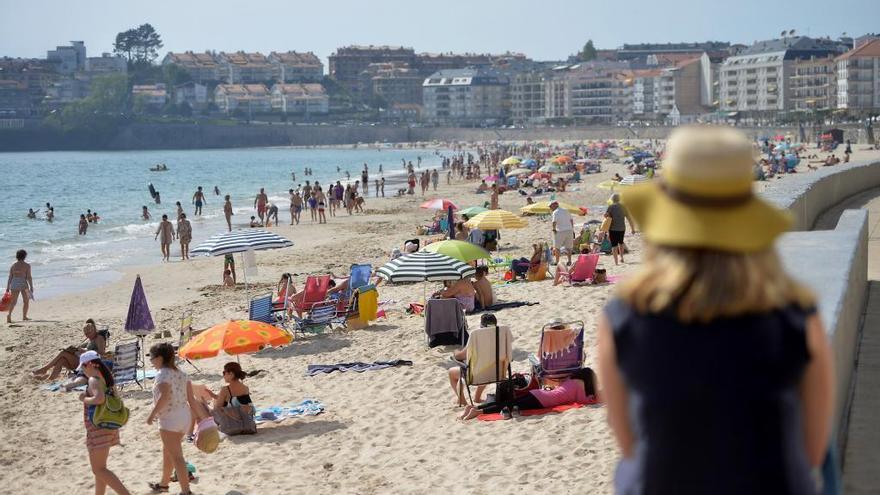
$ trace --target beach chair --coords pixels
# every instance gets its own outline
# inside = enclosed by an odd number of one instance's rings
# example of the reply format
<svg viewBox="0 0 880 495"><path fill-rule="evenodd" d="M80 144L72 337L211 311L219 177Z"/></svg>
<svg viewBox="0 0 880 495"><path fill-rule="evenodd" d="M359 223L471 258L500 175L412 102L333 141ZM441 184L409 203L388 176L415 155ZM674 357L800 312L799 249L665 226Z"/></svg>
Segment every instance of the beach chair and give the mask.
<svg viewBox="0 0 880 495"><path fill-rule="evenodd" d="M143 385L138 378L138 368L141 349L140 348L140 339L134 340L117 344L114 351L113 360L113 375L116 385L121 388L125 385L134 382L143 390ZM139 364L143 367L143 363Z"/></svg>
<svg viewBox="0 0 880 495"><path fill-rule="evenodd" d="M179 337L177 351L193 338L193 330L192 326L193 320L192 310L185 310L180 318ZM190 360L186 358L180 358L178 355L178 362L184 362L190 365L196 372L200 372L200 369Z"/></svg>
<svg viewBox="0 0 880 495"><path fill-rule="evenodd" d="M508 326L493 326L475 329L470 335L466 348L466 355L465 362L456 361L461 367L459 386L459 395L461 395L462 388L466 388L469 402L474 405L469 387L501 383L511 378L512 345L513 337Z"/></svg>
<svg viewBox="0 0 880 495"><path fill-rule="evenodd" d="M249 320L262 322L275 325L276 321L273 311L272 302L272 293L251 298L249 302Z"/></svg>
<svg viewBox="0 0 880 495"><path fill-rule="evenodd" d="M564 323L545 325L542 329L538 355L528 355L532 366L532 372L542 386L548 380L559 382L570 376L572 372L582 368L584 360L584 321L572 321Z"/></svg>
<svg viewBox="0 0 880 495"><path fill-rule="evenodd" d="M272 309L273 313L286 313L289 309L291 297L288 296L294 288L292 281L288 278L287 284L279 291L278 298L272 302Z"/></svg>
<svg viewBox="0 0 880 495"><path fill-rule="evenodd" d="M350 268L350 274L346 290L340 294L337 304L338 312L341 313L346 312L351 303L352 297L358 289L370 283L370 279L372 272L372 268L370 264L352 264Z"/></svg>
<svg viewBox="0 0 880 495"><path fill-rule="evenodd" d="M344 320L341 321L337 314L336 302L330 299L312 304L309 309L305 312L303 317L291 316L294 327L294 332L298 331L304 334L308 332L316 333L325 328L333 329L333 324L338 324L342 325Z"/></svg>
<svg viewBox="0 0 880 495"><path fill-rule="evenodd" d="M590 282L593 278L599 261L599 254L579 254L573 267L569 270L565 269L561 269L560 278L566 281L571 285L585 284Z"/></svg>
<svg viewBox="0 0 880 495"><path fill-rule="evenodd" d="M293 306L297 313L301 315L311 310L312 306L327 300L327 293L329 289L329 284L331 279L330 275L309 275L306 280L304 289L295 295L292 300Z"/></svg>
<svg viewBox="0 0 880 495"><path fill-rule="evenodd" d="M467 330L467 322L462 307L456 299L429 299L425 307L425 329L428 346L433 348L442 345L465 345L468 337Z"/></svg>

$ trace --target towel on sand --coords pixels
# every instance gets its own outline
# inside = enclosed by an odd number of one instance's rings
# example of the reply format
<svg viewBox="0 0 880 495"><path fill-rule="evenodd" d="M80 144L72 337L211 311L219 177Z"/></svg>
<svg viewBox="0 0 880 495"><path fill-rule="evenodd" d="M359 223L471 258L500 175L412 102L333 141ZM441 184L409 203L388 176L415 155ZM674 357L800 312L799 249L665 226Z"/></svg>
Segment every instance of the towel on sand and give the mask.
<svg viewBox="0 0 880 495"><path fill-rule="evenodd" d="M525 417L542 415L552 413L561 413L568 410L580 408L589 405L597 404L599 400L595 400L586 404L575 403L559 405L551 408L547 408L524 410L520 411L519 416ZM503 418L502 413L495 413L491 414L482 414L476 417L481 421L493 421L502 420Z"/></svg>
<svg viewBox="0 0 880 495"><path fill-rule="evenodd" d="M355 362L349 363L344 363L325 365L321 364L313 365L308 365L306 376L314 376L321 373L328 374L334 371L344 372L349 371L362 372L370 370L376 370L399 366L412 366L413 362L407 360L398 359L390 361L376 361L372 363Z"/></svg>
<svg viewBox="0 0 880 495"><path fill-rule="evenodd" d="M64 384L76 377L72 377L72 378L59 381L48 384L40 385L42 390L55 392L61 390ZM147 379L154 379L157 374L157 370L138 370L137 375L138 381L143 381ZM86 384L70 389L74 391L86 391Z"/></svg>
<svg viewBox="0 0 880 495"><path fill-rule="evenodd" d="M256 409L254 421L258 424L269 421L276 422L280 422L286 419L301 416L313 416L324 412L324 407L321 402L313 399L306 399L298 403L287 406L273 406Z"/></svg>

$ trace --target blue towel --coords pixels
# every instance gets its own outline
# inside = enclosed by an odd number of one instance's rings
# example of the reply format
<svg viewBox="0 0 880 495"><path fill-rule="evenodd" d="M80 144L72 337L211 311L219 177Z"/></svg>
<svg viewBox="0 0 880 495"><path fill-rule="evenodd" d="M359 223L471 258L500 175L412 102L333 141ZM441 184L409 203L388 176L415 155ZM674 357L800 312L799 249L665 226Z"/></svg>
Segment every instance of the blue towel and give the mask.
<svg viewBox="0 0 880 495"><path fill-rule="evenodd" d="M376 370L399 366L412 366L412 361L399 359L391 361L376 361L372 363L355 362L349 363L343 363L327 365L308 365L306 375L309 376L314 376L321 373L328 374L334 371L344 372L348 371L363 372L369 370Z"/></svg>
<svg viewBox="0 0 880 495"><path fill-rule="evenodd" d="M312 416L320 414L324 411L324 407L321 402L313 399L306 399L298 403L292 404L288 406L271 406L255 410L255 422L259 424L267 421L279 422L289 418L304 416Z"/></svg>

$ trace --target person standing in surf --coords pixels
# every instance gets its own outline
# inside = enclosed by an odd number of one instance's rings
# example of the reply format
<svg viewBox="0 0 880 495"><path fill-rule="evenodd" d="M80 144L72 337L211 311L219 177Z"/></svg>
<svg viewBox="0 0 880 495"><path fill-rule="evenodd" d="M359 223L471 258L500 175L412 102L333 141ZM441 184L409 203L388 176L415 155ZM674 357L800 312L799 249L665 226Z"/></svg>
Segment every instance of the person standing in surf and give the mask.
<svg viewBox="0 0 880 495"><path fill-rule="evenodd" d="M193 196L193 202L195 206L195 210L194 215L201 216L202 212L202 206L206 203L205 196L202 190L202 186L198 186L196 191Z"/></svg>
<svg viewBox="0 0 880 495"><path fill-rule="evenodd" d="M229 233L232 230L231 225L231 218L233 215L233 209L231 204L230 195L225 196L224 210L224 214L227 224Z"/></svg>
<svg viewBox="0 0 880 495"><path fill-rule="evenodd" d="M259 218L261 223L264 223L264 218L267 210L268 198L264 190L264 188L260 188L259 192L255 198L254 207L257 211L257 215Z"/></svg>
<svg viewBox="0 0 880 495"><path fill-rule="evenodd" d="M163 261L170 261L170 247L171 243L175 238L174 229L172 225L168 220L168 214L162 214L162 220L159 225L153 240L158 239L161 234L160 247L163 257Z"/></svg>

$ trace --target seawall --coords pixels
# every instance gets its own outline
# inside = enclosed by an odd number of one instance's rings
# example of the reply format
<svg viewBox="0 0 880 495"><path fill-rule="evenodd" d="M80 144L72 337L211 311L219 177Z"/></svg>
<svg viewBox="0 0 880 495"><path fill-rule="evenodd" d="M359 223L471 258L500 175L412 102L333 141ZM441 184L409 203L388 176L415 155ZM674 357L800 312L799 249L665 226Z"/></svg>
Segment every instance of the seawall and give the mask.
<svg viewBox="0 0 880 495"><path fill-rule="evenodd" d="M29 125L21 129L0 129L0 151L79 150L192 149L281 146L322 146L382 143L418 143L465 141L471 142L506 141L583 140L614 139L664 139L673 127L549 127L518 129L494 129L426 127L359 126L265 124L211 125L193 124L130 124L119 128L114 135L96 135L86 132L66 133L39 125ZM798 127L756 128L743 127L742 130L754 138L784 134L798 135ZM857 142L860 135L858 126L839 126L845 130L847 139ZM807 137L813 136L813 129L806 128Z"/></svg>

